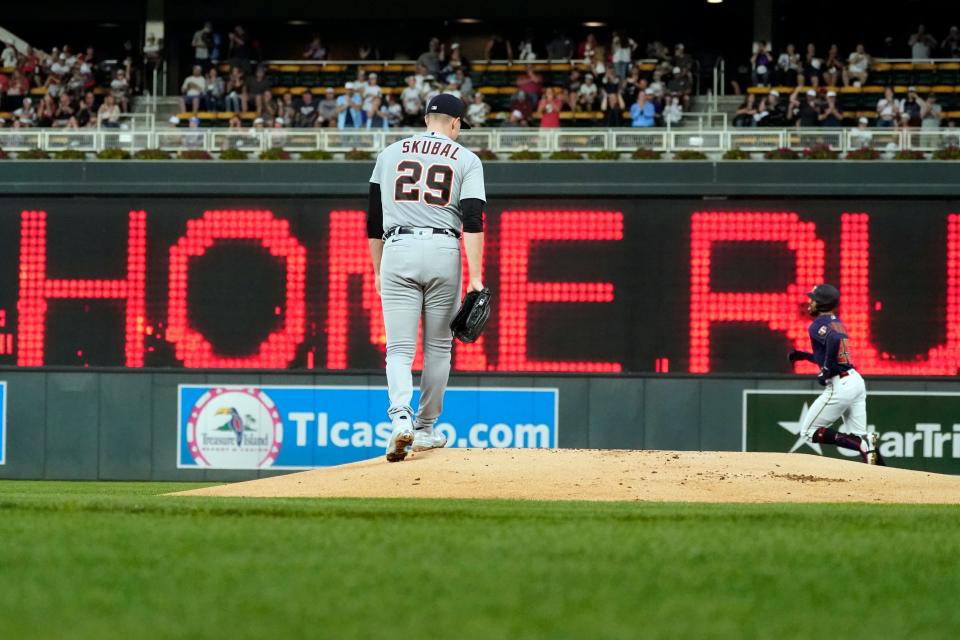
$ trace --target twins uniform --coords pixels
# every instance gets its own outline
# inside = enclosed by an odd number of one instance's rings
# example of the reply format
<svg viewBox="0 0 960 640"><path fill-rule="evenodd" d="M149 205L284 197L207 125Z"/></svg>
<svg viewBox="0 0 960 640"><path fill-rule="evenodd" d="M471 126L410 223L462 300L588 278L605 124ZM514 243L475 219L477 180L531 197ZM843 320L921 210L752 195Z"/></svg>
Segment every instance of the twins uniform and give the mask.
<svg viewBox="0 0 960 640"><path fill-rule="evenodd" d="M813 349L811 360L822 369L817 379L827 387L809 410L801 427L801 434L808 440L812 440L818 428L828 427L841 418L847 431L862 438L867 432L866 409L866 391L863 379L851 363L848 343L849 337L844 326L837 315L819 315L810 325L808 331Z"/></svg>
<svg viewBox="0 0 960 640"><path fill-rule="evenodd" d="M372 186L379 185L384 245L380 269L382 302L387 344L386 365L390 405L388 412L392 419L405 412L412 415L412 368L422 314L424 355L419 411L416 415L416 429L431 428L441 414L443 397L449 375L453 335L449 325L459 306L462 281L460 243L464 217L460 204L464 201L486 202L482 165L474 153L442 134L431 130L391 144L379 154L371 179Z"/></svg>

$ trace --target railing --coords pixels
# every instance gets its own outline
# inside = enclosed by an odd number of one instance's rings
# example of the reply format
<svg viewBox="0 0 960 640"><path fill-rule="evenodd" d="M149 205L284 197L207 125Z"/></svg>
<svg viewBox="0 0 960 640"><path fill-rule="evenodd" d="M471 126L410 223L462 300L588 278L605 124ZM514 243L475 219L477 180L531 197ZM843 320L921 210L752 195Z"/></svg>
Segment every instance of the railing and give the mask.
<svg viewBox="0 0 960 640"><path fill-rule="evenodd" d="M719 96L725 95L725 61L722 57L718 57L713 68L713 82L711 110L716 111L719 105L718 100Z"/></svg>
<svg viewBox="0 0 960 640"><path fill-rule="evenodd" d="M462 132L459 141L473 150L488 149L496 153L530 150L548 153L561 150L586 152L603 150L629 152L642 148L664 151L698 150L708 154L719 154L733 148L751 152L763 152L784 147L798 150L822 144L840 153L866 147L883 152L906 150L932 151L949 146L960 146L960 129L833 129L715 128L677 127L673 128L571 128L549 129L527 128L476 129ZM357 129L282 129L160 128L134 125L126 129L109 128L91 129L0 129L0 149L13 152L41 149L53 152L70 149L93 153L117 147L133 153L142 149L157 148L173 152L184 150L204 150L215 154L226 149L239 149L254 153L278 147L292 153L323 149L335 153L357 150L377 152L389 144L419 131L402 129L375 130Z"/></svg>

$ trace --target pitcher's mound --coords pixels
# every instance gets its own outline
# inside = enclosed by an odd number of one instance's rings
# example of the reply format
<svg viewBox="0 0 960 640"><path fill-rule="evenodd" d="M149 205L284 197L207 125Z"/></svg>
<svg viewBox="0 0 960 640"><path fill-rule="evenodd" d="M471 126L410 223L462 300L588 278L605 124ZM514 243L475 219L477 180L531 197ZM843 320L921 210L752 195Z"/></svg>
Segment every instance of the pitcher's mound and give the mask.
<svg viewBox="0 0 960 640"><path fill-rule="evenodd" d="M894 503L960 503L960 477L882 467L803 454L545 449L443 449L408 456L402 463L387 463L383 458L281 476L190 491L175 495L234 497L491 498L538 500L596 500L734 502L871 502Z"/></svg>

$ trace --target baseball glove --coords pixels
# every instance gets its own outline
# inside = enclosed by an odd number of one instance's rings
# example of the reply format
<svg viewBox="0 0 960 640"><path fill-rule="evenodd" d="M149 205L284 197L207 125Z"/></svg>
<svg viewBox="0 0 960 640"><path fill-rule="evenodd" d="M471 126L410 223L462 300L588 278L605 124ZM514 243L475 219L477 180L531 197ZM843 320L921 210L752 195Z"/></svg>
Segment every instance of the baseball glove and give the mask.
<svg viewBox="0 0 960 640"><path fill-rule="evenodd" d="M450 327L456 338L465 343L471 343L477 340L489 320L490 310L490 303L492 295L488 287L478 291L472 291L467 293L457 314L451 322Z"/></svg>

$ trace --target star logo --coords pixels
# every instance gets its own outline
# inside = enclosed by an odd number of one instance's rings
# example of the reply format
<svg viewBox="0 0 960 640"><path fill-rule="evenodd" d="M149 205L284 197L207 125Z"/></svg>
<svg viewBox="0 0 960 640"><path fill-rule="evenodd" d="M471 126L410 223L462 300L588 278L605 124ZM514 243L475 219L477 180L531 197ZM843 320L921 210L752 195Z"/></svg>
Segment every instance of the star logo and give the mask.
<svg viewBox="0 0 960 640"><path fill-rule="evenodd" d="M808 442L801 432L801 426L805 421L809 408L809 403L804 403L800 416L796 421L779 421L778 425L798 438L788 453L793 453L805 445L808 446L819 455L824 455L819 443Z"/></svg>

